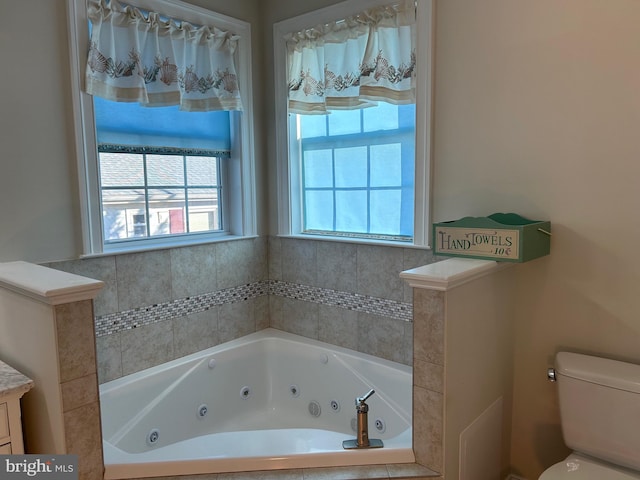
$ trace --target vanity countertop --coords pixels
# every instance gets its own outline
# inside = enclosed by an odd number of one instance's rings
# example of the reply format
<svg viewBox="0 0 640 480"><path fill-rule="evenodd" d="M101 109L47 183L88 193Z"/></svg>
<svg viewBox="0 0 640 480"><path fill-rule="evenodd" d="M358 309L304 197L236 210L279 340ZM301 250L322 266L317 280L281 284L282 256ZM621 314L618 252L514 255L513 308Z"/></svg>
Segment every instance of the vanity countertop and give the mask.
<svg viewBox="0 0 640 480"><path fill-rule="evenodd" d="M21 396L32 388L34 384L33 380L32 380L0 360L0 401L5 397L11 395L17 395Z"/></svg>

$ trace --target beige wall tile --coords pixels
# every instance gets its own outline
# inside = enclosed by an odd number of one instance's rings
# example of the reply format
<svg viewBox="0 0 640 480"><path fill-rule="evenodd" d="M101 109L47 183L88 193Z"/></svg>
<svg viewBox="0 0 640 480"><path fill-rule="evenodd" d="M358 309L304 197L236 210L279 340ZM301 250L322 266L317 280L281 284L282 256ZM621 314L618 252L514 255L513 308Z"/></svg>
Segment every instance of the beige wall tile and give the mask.
<svg viewBox="0 0 640 480"><path fill-rule="evenodd" d="M98 373L98 380L100 384L119 378L123 376L122 359L121 332L109 335L103 336L96 338L96 346Z"/></svg>
<svg viewBox="0 0 640 480"><path fill-rule="evenodd" d="M218 329L219 341L223 343L249 334L255 332L254 304L253 299L246 300L222 305L218 308Z"/></svg>
<svg viewBox="0 0 640 480"><path fill-rule="evenodd" d="M253 299L253 303L255 323L255 330L258 331L269 327L270 320L269 319L269 299L268 295L264 295Z"/></svg>
<svg viewBox="0 0 640 480"><path fill-rule="evenodd" d="M83 301L55 306L56 328L58 345L61 382L65 382L85 376L96 372L95 334L92 301Z"/></svg>
<svg viewBox="0 0 640 480"><path fill-rule="evenodd" d="M63 411L68 412L82 406L90 404L98 401L98 388L97 375L95 373L73 380L61 384L62 397L63 403Z"/></svg>
<svg viewBox="0 0 640 480"><path fill-rule="evenodd" d="M416 480L427 479L434 480L433 477L438 477L437 473L419 464L388 464L387 467L390 479L398 479L409 478Z"/></svg>
<svg viewBox="0 0 640 480"><path fill-rule="evenodd" d="M165 321L139 327L121 332L123 375L127 375L150 367L164 363L174 358L173 341L173 326L171 321Z"/></svg>
<svg viewBox="0 0 640 480"><path fill-rule="evenodd" d="M358 313L358 351L397 362L403 362L406 357L404 350L405 321L392 319L385 317L363 313Z"/></svg>
<svg viewBox="0 0 640 480"><path fill-rule="evenodd" d="M286 238L281 238L282 260L282 280L286 282L295 283L312 286L317 286L318 272L317 241Z"/></svg>
<svg viewBox="0 0 640 480"><path fill-rule="evenodd" d="M250 472L228 473L218 474L218 480L303 480L303 469L293 469L291 470L269 471Z"/></svg>
<svg viewBox="0 0 640 480"><path fill-rule="evenodd" d="M217 255L217 244L207 244L180 248L175 248L170 250L171 282L172 299L178 299L190 296L211 292L217 290L217 271L216 267Z"/></svg>
<svg viewBox="0 0 640 480"><path fill-rule="evenodd" d="M280 329L292 333L315 339L318 339L318 304L304 301L286 298L282 298L274 303L282 305L281 316L272 317L272 327Z"/></svg>
<svg viewBox="0 0 640 480"><path fill-rule="evenodd" d="M339 467L332 467L312 468L304 470L304 480L350 480L373 479L388 479L388 472L385 465L367 465L365 466Z"/></svg>
<svg viewBox="0 0 640 480"><path fill-rule="evenodd" d="M267 278L266 240L262 239L244 239L225 242L217 244L217 259L216 264L217 274L218 290L224 289L250 283L256 281L262 280Z"/></svg>
<svg viewBox="0 0 640 480"><path fill-rule="evenodd" d="M216 345L220 343L218 332L218 307L214 307L205 311L182 317L175 318L171 321L173 325L173 339L174 357L176 358L200 351Z"/></svg>
<svg viewBox="0 0 640 480"><path fill-rule="evenodd" d="M319 305L318 311L319 317L319 332L318 339L321 341L353 350L357 350L358 346L358 313L353 311L338 307L326 305Z"/></svg>
<svg viewBox="0 0 640 480"><path fill-rule="evenodd" d="M162 303L171 300L171 262L169 250L160 250L158 251L136 253L116 256L117 282L118 302L120 311Z"/></svg>
<svg viewBox="0 0 640 480"><path fill-rule="evenodd" d="M427 362L423 360L416 360L414 364L413 377L414 385L440 393L444 393L444 366Z"/></svg>
<svg viewBox="0 0 640 480"><path fill-rule="evenodd" d="M357 245L338 242L317 242L317 266L318 272L317 281L317 285L324 288L349 292L356 292L357 286L356 266L357 254Z"/></svg>
<svg viewBox="0 0 640 480"><path fill-rule="evenodd" d="M414 339L414 360L422 360L441 365L444 365L444 296L443 292L434 291L422 289L414 289L414 327L413 331Z"/></svg>
<svg viewBox="0 0 640 480"><path fill-rule="evenodd" d="M102 444L102 440L99 405L97 401L71 411L64 414L64 418L67 453L78 455L78 460L79 478L83 480L102 480L104 471L103 465Z"/></svg>
<svg viewBox="0 0 640 480"><path fill-rule="evenodd" d="M404 301L404 281L399 277L404 266L403 251L399 248L392 248L380 246L358 245L357 250L357 293L368 295L375 297L399 301Z"/></svg>
<svg viewBox="0 0 640 480"><path fill-rule="evenodd" d="M413 447L417 462L437 472L441 472L443 467L443 411L444 405L443 398L443 394L438 393L414 386L413 401L413 414L414 430Z"/></svg>

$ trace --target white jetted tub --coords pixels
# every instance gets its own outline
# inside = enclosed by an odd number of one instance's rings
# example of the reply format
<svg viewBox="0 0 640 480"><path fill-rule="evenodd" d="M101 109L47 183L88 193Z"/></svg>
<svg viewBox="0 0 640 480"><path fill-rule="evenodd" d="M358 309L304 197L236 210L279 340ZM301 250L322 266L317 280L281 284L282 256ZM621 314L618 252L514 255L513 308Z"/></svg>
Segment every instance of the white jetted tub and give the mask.
<svg viewBox="0 0 640 480"><path fill-rule="evenodd" d="M411 392L412 386L411 367L272 329L266 330L100 385L100 394L106 479L114 479L258 470L414 462L412 447ZM372 389L376 392L368 399L369 437L382 439L384 448L344 450L342 440L355 438L355 399Z"/></svg>

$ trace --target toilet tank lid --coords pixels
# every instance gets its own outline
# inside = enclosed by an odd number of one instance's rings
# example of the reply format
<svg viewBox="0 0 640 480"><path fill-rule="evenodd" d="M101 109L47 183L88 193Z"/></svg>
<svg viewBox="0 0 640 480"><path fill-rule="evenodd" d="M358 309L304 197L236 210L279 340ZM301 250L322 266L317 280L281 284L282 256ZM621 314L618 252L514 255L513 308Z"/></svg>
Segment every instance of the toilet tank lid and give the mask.
<svg viewBox="0 0 640 480"><path fill-rule="evenodd" d="M623 362L599 357L567 352L559 352L556 356L556 372L561 375L609 387L636 393L640 393L640 365Z"/></svg>

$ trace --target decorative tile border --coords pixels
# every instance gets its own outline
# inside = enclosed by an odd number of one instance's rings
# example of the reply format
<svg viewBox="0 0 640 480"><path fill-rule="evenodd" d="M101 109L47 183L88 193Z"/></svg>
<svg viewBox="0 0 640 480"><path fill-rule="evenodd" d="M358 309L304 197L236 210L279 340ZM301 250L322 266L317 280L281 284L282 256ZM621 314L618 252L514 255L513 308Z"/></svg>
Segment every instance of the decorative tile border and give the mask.
<svg viewBox="0 0 640 480"><path fill-rule="evenodd" d="M268 294L268 282L263 281L208 293L179 299L164 303L147 306L100 316L95 319L96 336L99 337L171 319L205 311L215 306L243 301Z"/></svg>
<svg viewBox="0 0 640 480"><path fill-rule="evenodd" d="M205 311L213 307L247 300L266 295L273 295L331 306L336 306L345 309L407 321L412 321L413 308L411 304L353 293L278 281L261 281L214 292L183 298L164 303L119 312L96 317L95 322L96 337L100 337L171 319Z"/></svg>
<svg viewBox="0 0 640 480"><path fill-rule="evenodd" d="M411 304L353 293L278 281L270 281L269 288L269 294L331 306L335 306L359 312L383 316L406 321L412 321L413 308Z"/></svg>

